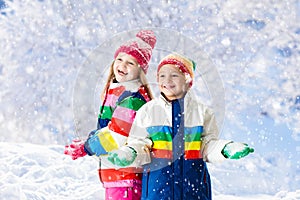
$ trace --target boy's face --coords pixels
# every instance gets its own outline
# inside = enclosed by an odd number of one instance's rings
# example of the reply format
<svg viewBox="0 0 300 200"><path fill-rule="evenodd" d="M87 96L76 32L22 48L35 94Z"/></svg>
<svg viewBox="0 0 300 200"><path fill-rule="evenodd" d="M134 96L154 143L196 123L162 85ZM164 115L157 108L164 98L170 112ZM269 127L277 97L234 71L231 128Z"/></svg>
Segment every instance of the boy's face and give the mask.
<svg viewBox="0 0 300 200"><path fill-rule="evenodd" d="M115 77L118 82L123 82L138 79L140 75L140 72L141 68L140 68L138 63L135 58L125 53L121 53L123 52L119 53L114 62L113 69Z"/></svg>
<svg viewBox="0 0 300 200"><path fill-rule="evenodd" d="M184 75L179 69L179 68L174 65L170 64L166 64L160 68L160 70L158 73L158 82L160 91L170 100L178 99L184 97L189 88L189 84L186 80L185 76Z"/></svg>

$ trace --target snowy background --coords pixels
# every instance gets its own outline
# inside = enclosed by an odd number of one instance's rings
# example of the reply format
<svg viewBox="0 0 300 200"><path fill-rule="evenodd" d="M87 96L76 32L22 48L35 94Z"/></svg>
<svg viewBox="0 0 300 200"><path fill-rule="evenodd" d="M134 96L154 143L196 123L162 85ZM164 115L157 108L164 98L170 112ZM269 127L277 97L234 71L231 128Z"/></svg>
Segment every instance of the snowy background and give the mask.
<svg viewBox="0 0 300 200"><path fill-rule="evenodd" d="M158 42L153 55L149 78L153 77L156 65L161 56L171 50L191 54L189 46L194 44L207 55L219 74L210 76L215 79L218 86L222 82L218 104L222 104L218 115L222 138L245 142L255 148L255 153L239 161L228 161L218 165L209 165L213 186L214 199L221 200L283 199L288 200L300 199L300 68L300 0L254 0L250 1L242 0L180 1L124 1L110 0L106 1L30 0L0 0L0 125L0 195L2 199L103 199L104 194L97 174L98 160L89 156L74 161L63 154L64 145L68 143L75 137L85 137L88 133L81 129L91 130L95 128L99 95L107 67L112 58L113 50L119 39L124 39L135 30L143 28L152 28L158 33ZM207 91L198 97L214 105L213 93L201 79L201 65L198 61L196 82L200 85L194 90ZM189 38L192 42L188 43L182 48L177 49L167 41L174 35L175 43L181 42L180 38ZM100 76L92 83L85 78L95 78L91 71ZM159 34L167 31L171 32L170 37ZM93 88L88 90L81 84L86 80L86 86ZM84 126L83 118L89 125ZM82 106L82 102L86 102L86 107ZM83 112L88 116L80 116Z"/></svg>

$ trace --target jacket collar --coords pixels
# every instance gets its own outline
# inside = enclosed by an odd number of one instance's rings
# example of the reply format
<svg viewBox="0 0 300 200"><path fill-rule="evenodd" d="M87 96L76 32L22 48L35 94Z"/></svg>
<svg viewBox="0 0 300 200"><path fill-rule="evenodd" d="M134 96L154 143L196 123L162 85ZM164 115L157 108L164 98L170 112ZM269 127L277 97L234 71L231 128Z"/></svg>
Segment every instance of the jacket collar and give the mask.
<svg viewBox="0 0 300 200"><path fill-rule="evenodd" d="M185 108L186 106L193 98L192 92L189 90L183 98L177 99L175 100L184 101L185 103ZM163 93L160 93L160 97L159 97L165 104L166 105L170 106L172 105L172 101L167 100L167 99Z"/></svg>
<svg viewBox="0 0 300 200"><path fill-rule="evenodd" d="M143 84L141 83L140 79L136 79L134 80L123 82L113 82L111 83L110 88L114 88L118 87L123 86L127 89L125 90L137 90L135 89Z"/></svg>

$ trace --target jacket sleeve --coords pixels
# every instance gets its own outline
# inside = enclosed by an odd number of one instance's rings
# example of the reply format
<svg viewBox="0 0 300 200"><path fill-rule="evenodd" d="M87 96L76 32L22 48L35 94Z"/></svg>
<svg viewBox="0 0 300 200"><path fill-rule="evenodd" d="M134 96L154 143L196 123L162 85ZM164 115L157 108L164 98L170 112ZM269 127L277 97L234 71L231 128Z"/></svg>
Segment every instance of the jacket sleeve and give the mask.
<svg viewBox="0 0 300 200"><path fill-rule="evenodd" d="M144 99L139 98L139 92L135 92L137 93L133 93L122 100L121 102L117 103L116 107L113 112L111 120L108 124L108 126L96 131L94 134L90 135L85 144L85 151L90 155L94 155L98 156L107 154L111 151L117 149L121 146L125 145L130 130L134 119L136 116L136 111L138 110L146 103Z"/></svg>
<svg viewBox="0 0 300 200"><path fill-rule="evenodd" d="M109 154L107 153L111 151L117 149L121 146L125 144L127 137L124 136L114 132L108 129L108 127L105 127L94 132L96 133L90 135L84 144L84 148L87 154L91 156L92 155L94 155L99 156Z"/></svg>
<svg viewBox="0 0 300 200"><path fill-rule="evenodd" d="M217 126L215 117L212 111L208 108L206 108L204 114L204 131L202 135L202 153L203 157L206 162L215 163L221 162L225 160L227 160L226 159L221 152L225 145L231 141L227 140L223 140L219 139L219 131Z"/></svg>
<svg viewBox="0 0 300 200"><path fill-rule="evenodd" d="M109 129L115 132L125 136L127 137L128 136L133 122L136 116L136 112L146 103L143 99L138 98L134 96L129 96L117 104L112 116L111 121L108 125Z"/></svg>
<svg viewBox="0 0 300 200"><path fill-rule="evenodd" d="M129 136L127 142L127 146L129 146L135 149L137 153L137 156L134 162L134 166L140 166L151 162L150 153L150 152L152 145L152 141L148 136L147 128L151 122L151 119L147 111L149 106L146 104L138 111L135 119L132 125Z"/></svg>

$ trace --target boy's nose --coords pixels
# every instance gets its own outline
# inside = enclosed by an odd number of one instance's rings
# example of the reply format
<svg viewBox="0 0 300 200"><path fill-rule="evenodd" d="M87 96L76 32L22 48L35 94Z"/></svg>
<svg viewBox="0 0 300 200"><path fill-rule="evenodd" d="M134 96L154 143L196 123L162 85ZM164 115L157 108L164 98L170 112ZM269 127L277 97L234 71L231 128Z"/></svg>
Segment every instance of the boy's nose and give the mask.
<svg viewBox="0 0 300 200"><path fill-rule="evenodd" d="M166 79L167 82L171 82L172 81L172 77L171 76L167 76Z"/></svg>

